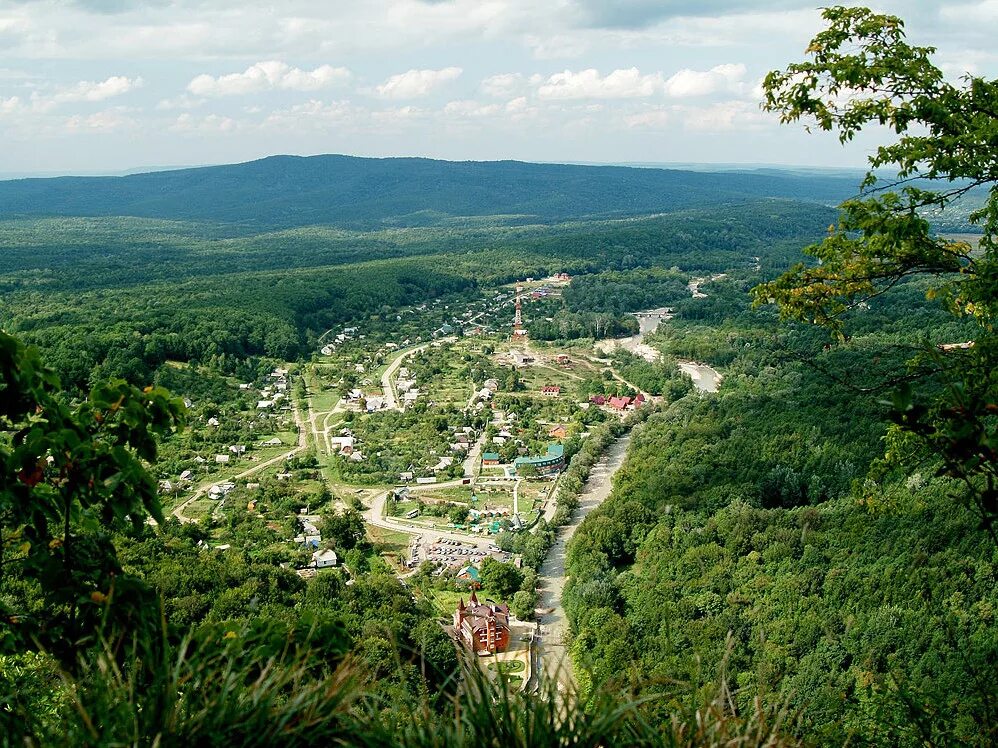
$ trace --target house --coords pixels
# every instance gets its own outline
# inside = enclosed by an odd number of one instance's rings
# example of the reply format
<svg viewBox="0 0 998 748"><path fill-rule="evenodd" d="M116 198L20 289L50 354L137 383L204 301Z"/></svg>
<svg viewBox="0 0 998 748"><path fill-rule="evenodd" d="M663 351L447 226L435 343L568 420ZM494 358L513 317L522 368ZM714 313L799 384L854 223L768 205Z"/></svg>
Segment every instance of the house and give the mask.
<svg viewBox="0 0 998 748"><path fill-rule="evenodd" d="M356 401L364 397L363 392L359 389L351 389L348 393L347 398L351 401Z"/></svg>
<svg viewBox="0 0 998 748"><path fill-rule="evenodd" d="M632 403L634 408L640 407L645 401L645 397L642 393L638 393L640 394L636 395Z"/></svg>
<svg viewBox="0 0 998 748"><path fill-rule="evenodd" d="M554 385L546 385L541 388L542 395L556 397L560 395L561 390L560 386Z"/></svg>
<svg viewBox="0 0 998 748"><path fill-rule="evenodd" d="M606 402L610 407L616 410L625 410L631 402L631 397L612 397Z"/></svg>
<svg viewBox="0 0 998 748"><path fill-rule="evenodd" d="M194 479L194 473L190 470L185 470L180 474L179 479L184 482L188 482Z"/></svg>
<svg viewBox="0 0 998 748"><path fill-rule="evenodd" d="M257 409L265 409L269 408L273 406L274 402L273 400L259 400L257 404Z"/></svg>
<svg viewBox="0 0 998 748"><path fill-rule="evenodd" d="M439 461L432 469L434 473L442 471L450 467L454 462L454 457L450 456L442 456Z"/></svg>
<svg viewBox="0 0 998 748"><path fill-rule="evenodd" d="M268 440L261 442L261 446L281 446L283 443L280 438L276 436Z"/></svg>
<svg viewBox="0 0 998 748"><path fill-rule="evenodd" d="M216 417L212 417L208 419L207 424L208 426L217 427L220 425L219 419Z"/></svg>
<svg viewBox="0 0 998 748"><path fill-rule="evenodd" d="M420 394L419 388L413 388L405 392L403 396L403 400L404 404L409 405L414 404L417 400Z"/></svg>
<svg viewBox="0 0 998 748"><path fill-rule="evenodd" d="M216 454L215 457L215 462L219 464L224 464L230 462L230 456L226 454Z"/></svg>
<svg viewBox="0 0 998 748"><path fill-rule="evenodd" d="M334 567L337 563L337 554L332 550L323 550L321 551L317 551L312 554L313 564L316 569Z"/></svg>
<svg viewBox="0 0 998 748"><path fill-rule="evenodd" d="M245 445L230 445L228 448L231 454L240 455L245 454L246 450L247 449Z"/></svg>
<svg viewBox="0 0 998 748"><path fill-rule="evenodd" d="M210 499L217 500L225 496L235 488L235 484L227 481L215 485L210 488L208 494Z"/></svg>
<svg viewBox="0 0 998 748"><path fill-rule="evenodd" d="M529 364L534 362L534 357L515 349L510 351L510 355L514 364L521 366Z"/></svg>
<svg viewBox="0 0 998 748"><path fill-rule="evenodd" d="M384 397L372 395L366 399L366 410L369 412L380 410L384 407Z"/></svg>
<svg viewBox="0 0 998 748"><path fill-rule="evenodd" d="M571 364L571 360L568 355L564 354L558 354L557 357L557 363L560 365L567 365Z"/></svg>
<svg viewBox="0 0 998 748"><path fill-rule="evenodd" d="M455 442L466 446L470 444L470 438L468 434L464 432L456 432L455 435Z"/></svg>
<svg viewBox="0 0 998 748"><path fill-rule="evenodd" d="M482 454L482 466L500 465L500 455L495 452L486 452Z"/></svg>
<svg viewBox="0 0 998 748"><path fill-rule="evenodd" d="M346 455L350 455L354 452L355 444L355 440L353 436L341 436L337 437L333 437L329 439L330 448L336 450L341 454Z"/></svg>
<svg viewBox="0 0 998 748"><path fill-rule="evenodd" d="M552 444L547 447L546 454L541 456L518 457L513 462L518 475L535 470L539 476L550 476L558 473L565 465L563 444Z"/></svg>
<svg viewBox="0 0 998 748"><path fill-rule="evenodd" d="M159 488L162 493L170 493L173 491L173 487L172 483L168 480L164 480L159 482Z"/></svg>
<svg viewBox="0 0 998 748"><path fill-rule="evenodd" d="M468 445L460 442L457 442L450 444L450 451L457 453L463 453L467 452L469 448Z"/></svg>
<svg viewBox="0 0 998 748"><path fill-rule="evenodd" d="M556 439L563 439L567 437L567 428L563 425L557 424L549 428L548 433L549 437Z"/></svg>
<svg viewBox="0 0 998 748"><path fill-rule="evenodd" d="M363 454L359 451L354 451L349 455L349 459L354 462L360 462L364 460Z"/></svg>
<svg viewBox="0 0 998 748"><path fill-rule="evenodd" d="M461 598L453 617L454 630L460 640L476 654L493 654L507 650L510 640L509 609L507 605L497 603L489 599L480 604L474 591L467 606Z"/></svg>
<svg viewBox="0 0 998 748"><path fill-rule="evenodd" d="M414 478L414 473L411 471L407 471L400 473L400 480L404 482L411 482Z"/></svg>
<svg viewBox="0 0 998 748"><path fill-rule="evenodd" d="M605 405L606 401L606 397L602 395L595 395L591 396L589 402L594 405L601 406Z"/></svg>
<svg viewBox="0 0 998 748"><path fill-rule="evenodd" d="M493 391L487 388L482 388L477 394L478 399L485 401L491 400L493 396Z"/></svg>
<svg viewBox="0 0 998 748"><path fill-rule="evenodd" d="M494 392L498 391L499 387L499 383L497 379L493 378L485 379L484 387Z"/></svg>
<svg viewBox="0 0 998 748"><path fill-rule="evenodd" d="M242 390L248 390L252 387L250 383L240 383L239 385L239 389Z"/></svg>

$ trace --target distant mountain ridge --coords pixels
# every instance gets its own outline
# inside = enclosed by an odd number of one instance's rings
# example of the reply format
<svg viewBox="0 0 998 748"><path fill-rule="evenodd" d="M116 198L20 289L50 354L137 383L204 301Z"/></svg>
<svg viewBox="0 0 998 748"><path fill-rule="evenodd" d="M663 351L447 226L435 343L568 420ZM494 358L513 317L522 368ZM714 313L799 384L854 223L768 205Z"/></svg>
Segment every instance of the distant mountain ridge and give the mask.
<svg viewBox="0 0 998 748"><path fill-rule="evenodd" d="M241 224L258 228L284 228L320 224L357 228L428 225L481 216L511 216L541 222L648 214L767 198L780 198L834 205L857 192L857 181L851 178L793 173L695 172L690 170L525 163L516 161L456 162L416 158L365 158L337 155L275 156L245 163L151 172L126 176L34 178L0 182L0 219L51 216L123 216Z"/></svg>

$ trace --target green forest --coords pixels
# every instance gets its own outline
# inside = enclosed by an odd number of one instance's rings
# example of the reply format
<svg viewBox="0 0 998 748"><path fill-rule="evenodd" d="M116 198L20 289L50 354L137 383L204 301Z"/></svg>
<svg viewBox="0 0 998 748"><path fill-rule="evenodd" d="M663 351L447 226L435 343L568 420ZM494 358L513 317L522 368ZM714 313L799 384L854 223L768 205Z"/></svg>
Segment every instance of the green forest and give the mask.
<svg viewBox="0 0 998 748"><path fill-rule="evenodd" d="M768 746L989 746L998 744L998 299L995 82L976 77L948 83L929 48L909 45L901 20L862 8L829 7L804 60L765 77L763 109L789 123L803 122L848 141L870 126L888 125L896 139L873 153L866 182L770 171L721 173L498 162L276 157L243 164L108 178L0 181L0 746ZM505 602L524 629L525 659L484 660L450 615L473 592ZM535 648L559 606L566 615L567 678L551 677ZM550 561L565 563L554 608L540 607L553 588L540 582ZM628 447L610 488L594 499L593 481ZM701 388L681 367L712 367L721 386ZM635 312L665 307L670 313L646 333ZM450 569L427 558L421 533L432 534ZM403 367L410 405L370 405L401 389ZM488 503L525 507L485 515ZM526 336L512 328L524 306ZM401 524L424 513L436 524Z"/></svg>

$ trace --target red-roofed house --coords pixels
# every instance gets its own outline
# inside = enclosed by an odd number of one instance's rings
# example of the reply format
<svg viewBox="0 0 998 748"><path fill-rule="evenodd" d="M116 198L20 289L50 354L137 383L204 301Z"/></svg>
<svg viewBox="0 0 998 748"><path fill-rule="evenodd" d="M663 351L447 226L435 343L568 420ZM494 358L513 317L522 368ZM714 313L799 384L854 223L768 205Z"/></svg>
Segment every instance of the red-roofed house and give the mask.
<svg viewBox="0 0 998 748"><path fill-rule="evenodd" d="M561 390L560 386L552 385L546 385L541 388L542 394L556 397L560 395Z"/></svg>
<svg viewBox="0 0 998 748"><path fill-rule="evenodd" d="M509 616L509 606L486 599L484 603L479 602L474 591L467 606L461 600L454 614L454 631L464 644L477 654L492 654L505 651L509 644L510 636Z"/></svg>
<svg viewBox="0 0 998 748"><path fill-rule="evenodd" d="M625 410L631 402L631 397L611 397L608 402L609 406L617 410Z"/></svg>
<svg viewBox="0 0 998 748"><path fill-rule="evenodd" d="M595 405L599 406L603 406L606 402L606 398L602 395L595 395L590 397L590 402Z"/></svg>

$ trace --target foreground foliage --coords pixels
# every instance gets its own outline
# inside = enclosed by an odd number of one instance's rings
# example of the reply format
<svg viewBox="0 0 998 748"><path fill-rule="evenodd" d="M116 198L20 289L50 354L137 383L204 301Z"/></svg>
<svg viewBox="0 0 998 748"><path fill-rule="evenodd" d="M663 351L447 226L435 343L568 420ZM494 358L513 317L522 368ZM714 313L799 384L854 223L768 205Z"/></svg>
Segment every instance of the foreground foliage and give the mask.
<svg viewBox="0 0 998 748"><path fill-rule="evenodd" d="M932 60L933 48L909 45L901 19L860 8L832 7L822 13L829 26L811 41L808 60L769 74L765 80L766 108L780 113L784 122L807 120L847 141L869 125L885 125L898 136L895 142L880 147L870 159L872 169L895 168L898 179L886 183L872 172L863 183L867 193L843 204L841 221L823 242L808 249L820 264L800 265L756 290L757 302L776 302L785 318L815 322L843 336L850 313L914 275L932 279L926 297L942 299L953 314L976 322L970 340L951 340L941 349L928 349L911 362L911 372L897 372L894 384L905 383L894 393L895 455L916 461L928 454L939 461L939 472L963 483L955 498L974 507L987 528L998 518L998 339L995 335L998 265L998 182L996 176L998 124L992 104L998 96L998 81L968 75L958 85L950 84ZM982 207L969 217L981 230L978 246L938 235L930 219L950 208L971 191L987 195Z"/></svg>

